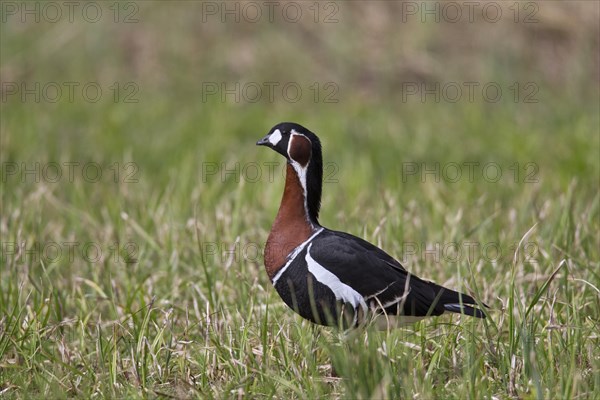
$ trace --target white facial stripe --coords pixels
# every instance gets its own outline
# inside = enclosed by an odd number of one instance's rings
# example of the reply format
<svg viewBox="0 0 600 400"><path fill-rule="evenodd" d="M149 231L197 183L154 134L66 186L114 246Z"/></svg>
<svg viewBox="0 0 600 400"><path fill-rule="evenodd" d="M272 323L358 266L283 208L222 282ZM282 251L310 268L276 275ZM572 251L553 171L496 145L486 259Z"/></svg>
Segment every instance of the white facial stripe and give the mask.
<svg viewBox="0 0 600 400"><path fill-rule="evenodd" d="M305 138L310 141L305 135L301 134L296 131L292 129L290 138L288 142L288 146L287 150L288 158L297 175L304 193L304 205L307 218L308 222L314 227L313 223L308 216L309 216L307 200L307 172L310 161L310 159L307 164L303 166L298 162L289 156L292 142L295 136L301 136Z"/></svg>
<svg viewBox="0 0 600 400"><path fill-rule="evenodd" d="M307 191L306 178L306 174L309 162L304 168L301 164L289 157L291 145L293 140L294 136L305 136L298 133L294 130L292 130L290 139L288 143L288 147L287 152L288 156L291 161L292 166L296 171L298 176L305 195L306 197Z"/></svg>
<svg viewBox="0 0 600 400"><path fill-rule="evenodd" d="M275 276L272 281L273 285L275 286L280 277L294 260L299 253L305 248L307 244L311 242L318 234L322 232L324 228L320 228L310 237L304 242L295 248L291 253L287 262L278 272Z"/></svg>
<svg viewBox="0 0 600 400"><path fill-rule="evenodd" d="M274 146L276 146L282 138L282 135L279 129L276 129L269 137L269 142Z"/></svg>
<svg viewBox="0 0 600 400"><path fill-rule="evenodd" d="M302 167L299 163L292 159L291 164L295 171L296 171L305 195L307 194L307 190L306 179L307 168L306 167Z"/></svg>
<svg viewBox="0 0 600 400"><path fill-rule="evenodd" d="M310 252L312 246L312 242L308 248L305 259L307 263L309 272L321 283L330 288L337 300L352 304L357 313L359 305L366 314L367 306L362 295L361 295L351 287L345 284L334 274L322 266L311 257Z"/></svg>

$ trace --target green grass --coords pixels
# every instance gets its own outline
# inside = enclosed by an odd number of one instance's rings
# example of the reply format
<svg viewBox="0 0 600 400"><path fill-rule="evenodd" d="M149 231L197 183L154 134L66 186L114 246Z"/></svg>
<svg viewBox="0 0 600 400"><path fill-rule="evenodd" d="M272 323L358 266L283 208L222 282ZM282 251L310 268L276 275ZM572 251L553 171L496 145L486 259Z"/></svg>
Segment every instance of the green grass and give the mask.
<svg viewBox="0 0 600 400"><path fill-rule="evenodd" d="M98 101L22 102L14 98L2 102L0 153L2 164L0 291L0 398L513 398L538 399L597 398L600 391L600 153L598 77L589 60L597 60L597 6L582 1L565 26L547 16L563 7L558 3L540 6L540 24L533 27L504 23L493 25L396 24L385 15L395 12L391 2L369 13L357 2L340 6L339 24L200 24L197 12L201 3L189 2L174 9L155 3L140 3L138 24L2 23L2 82L98 81L106 88L116 81L137 83L139 103L113 102L109 96ZM277 121L298 121L321 136L327 166L321 221L328 228L351 232L381 246L419 276L472 293L491 307L487 320L447 315L382 333L371 326L351 333L313 326L284 306L263 270L262 249L278 207L283 185L283 158L255 144ZM398 84L414 80L412 59L431 59L435 67L417 71L429 81L498 82L506 89L513 82L537 82L539 103L400 101ZM300 101L222 102L214 98L201 102L202 82L299 81L307 95ZM402 173L409 164L418 168L473 163L497 165L503 176L495 183L477 167L472 182L465 174L456 181ZM337 82L339 103L313 102L307 87L314 82ZM103 170L98 182L87 182L81 167L94 162ZM50 162L62 165L64 175L55 183L41 172ZM38 162L40 174L20 176L22 162L29 168ZM71 182L64 163L78 162ZM543 49L569 52L565 57L549 56ZM463 35L473 38L472 49L461 46ZM266 163L276 162L272 180ZM62 38L51 52L47 48L57 38ZM17 165L18 173L10 176L8 168Z"/></svg>

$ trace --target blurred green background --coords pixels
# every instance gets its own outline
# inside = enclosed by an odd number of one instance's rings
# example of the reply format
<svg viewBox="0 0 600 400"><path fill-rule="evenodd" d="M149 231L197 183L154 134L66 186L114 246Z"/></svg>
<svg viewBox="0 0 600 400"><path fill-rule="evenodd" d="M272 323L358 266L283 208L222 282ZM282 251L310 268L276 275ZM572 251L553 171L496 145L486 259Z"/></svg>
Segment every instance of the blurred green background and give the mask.
<svg viewBox="0 0 600 400"><path fill-rule="evenodd" d="M361 2L294 3L296 7L273 6L273 23L269 22L269 8L258 3L196 2L126 2L74 7L72 24L66 7L60 8L62 18L53 24L54 9L38 3L39 15L26 13L26 6L19 3L14 15L4 12L2 28L2 82L39 86L40 102L19 87L16 94L3 92L3 161L80 159L109 163L128 157L140 165L140 174L158 179L153 185L158 189L184 164L212 161L225 162L256 160L251 143L279 121L292 120L305 124L323 137L327 158L340 164L342 174L347 161L363 162L371 157L357 155L354 147L377 146L378 165L386 166L391 161L469 160L530 161L540 164L540 176L564 185L574 176L592 176L597 170L597 150L598 60L598 7L596 3L526 2L501 6L502 18L495 22L496 7L484 8L485 2L461 9L461 17L453 23L455 8L445 3L377 2L371 7ZM498 102L484 101L483 86L495 82L503 90ZM84 85L97 82L103 92L96 104L85 100ZM456 102L452 87L445 97L440 88L455 82L464 91ZM46 101L54 96L49 83L59 84L64 91L57 102ZM73 102L69 101L65 82L77 82ZM294 89L282 90L288 82L301 89L301 98L294 103ZM473 103L468 99L466 82L476 82ZM396 174L377 171L377 180ZM268 99L268 83L273 83L273 99ZM423 94L422 84L439 95ZM255 95L255 84L262 88L261 95ZM418 94L407 93L418 84ZM218 93L207 92L218 85ZM302 17L293 22L299 9ZM457 139L465 142L455 147Z"/></svg>
<svg viewBox="0 0 600 400"><path fill-rule="evenodd" d="M146 307L183 316L188 308L223 310L234 326L257 311L242 312L249 303L279 303L262 269L262 255L249 256L237 247L263 243L278 206L283 184L283 159L254 145L278 121L296 121L321 136L326 164L322 224L373 240L401 259L405 242L436 243L467 240L499 243L503 256L497 264L423 260L423 252L409 259L409 268L424 277L460 287L469 267L483 300L502 309L515 245L537 223L536 262L519 268L519 296L525 303L537 286L528 275L547 277L564 257L574 261L569 271L598 287L600 148L599 4L593 1L485 2L274 2L127 1L123 2L75 2L72 9L61 2L2 2L0 33L2 208L2 342L3 388L14 395L55 393L53 378L27 380L18 373L56 356L60 352L53 343L26 342L26 321L42 319L32 331L45 336L50 326L84 333L71 348L83 360L111 321L125 324L126 316L157 335L163 316L157 311L146 326L135 311ZM103 252L100 262L63 256L48 263L47 243L96 242ZM229 370L195 389L204 396L234 388L240 373ZM108 397L141 392L116 389L115 381L128 382L125 365L109 381L113 390L96 389ZM598 323L598 299L577 287L583 306ZM172 335L198 340L182 319L171 325ZM182 380L198 365L181 365L172 375ZM279 309L268 319L294 321L290 311ZM481 169L490 162L502 175L497 181ZM462 165L460 178L445 174L444 166ZM312 394L348 393L334 385L333 393L322 387ZM25 243L29 256L6 246ZM287 389L267 389L264 394L288 395ZM62 168L62 177L53 182L55 162ZM476 163L473 179L468 179L467 163ZM172 378L157 378L151 362L149 376L164 383ZM58 377L74 374L68 368L51 374ZM91 394L74 384L73 395ZM127 358L131 347L125 346L118 355ZM67 163L73 165L74 179L69 179ZM270 179L269 164L275 162L275 174ZM90 183L99 167L103 176Z"/></svg>

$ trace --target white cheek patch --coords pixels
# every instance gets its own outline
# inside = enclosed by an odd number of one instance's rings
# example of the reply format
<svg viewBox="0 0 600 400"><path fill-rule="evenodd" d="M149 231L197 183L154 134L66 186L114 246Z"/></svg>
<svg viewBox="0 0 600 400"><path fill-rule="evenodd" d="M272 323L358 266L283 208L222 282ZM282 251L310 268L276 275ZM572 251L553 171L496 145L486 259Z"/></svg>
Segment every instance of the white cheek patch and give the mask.
<svg viewBox="0 0 600 400"><path fill-rule="evenodd" d="M276 129L269 137L269 142L274 146L276 146L282 138L282 135L279 129Z"/></svg>

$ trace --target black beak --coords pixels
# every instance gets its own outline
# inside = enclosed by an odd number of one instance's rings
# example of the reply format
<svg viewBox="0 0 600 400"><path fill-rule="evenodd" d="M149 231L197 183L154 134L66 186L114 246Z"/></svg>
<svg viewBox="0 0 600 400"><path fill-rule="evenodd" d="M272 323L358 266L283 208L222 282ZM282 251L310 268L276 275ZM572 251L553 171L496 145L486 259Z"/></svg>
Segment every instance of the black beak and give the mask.
<svg viewBox="0 0 600 400"><path fill-rule="evenodd" d="M260 140L256 142L256 145L263 146L271 146L271 144L269 140L269 136L271 135L268 135L266 136Z"/></svg>

